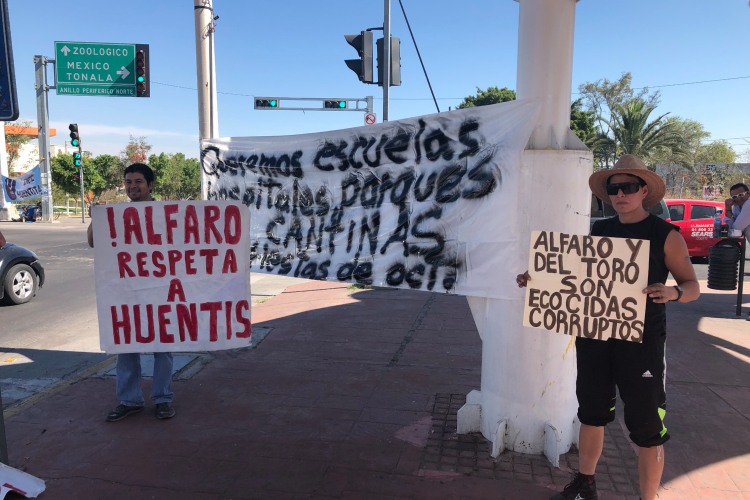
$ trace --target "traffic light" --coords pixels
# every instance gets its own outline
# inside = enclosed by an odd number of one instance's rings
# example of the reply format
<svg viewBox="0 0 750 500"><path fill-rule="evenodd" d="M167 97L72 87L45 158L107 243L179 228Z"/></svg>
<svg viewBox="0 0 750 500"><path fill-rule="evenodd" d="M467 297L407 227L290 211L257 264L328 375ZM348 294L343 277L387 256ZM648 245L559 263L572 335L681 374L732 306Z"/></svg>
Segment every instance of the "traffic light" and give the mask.
<svg viewBox="0 0 750 500"><path fill-rule="evenodd" d="M391 71L390 86L400 86L401 84L400 70L401 66L400 59L400 39L396 37L391 37ZM377 48L378 80L378 85L383 86L384 72L384 66L383 61L384 57L384 38L381 38L376 41Z"/></svg>
<svg viewBox="0 0 750 500"><path fill-rule="evenodd" d="M147 44L137 44L136 47L135 69L136 75L136 97L150 97L149 58L149 49Z"/></svg>
<svg viewBox="0 0 750 500"><path fill-rule="evenodd" d="M256 99L254 109L269 109L278 108L279 104L278 99Z"/></svg>
<svg viewBox="0 0 750 500"><path fill-rule="evenodd" d="M346 109L347 107L347 102L342 100L343 101L335 100L326 100L325 103L324 107L328 109Z"/></svg>
<svg viewBox="0 0 750 500"><path fill-rule="evenodd" d="M373 78L373 70L372 66L373 62L372 32L368 31L363 31L358 35L345 35L346 41L357 50L361 59L345 60L346 65L357 74L361 82L370 84L374 83Z"/></svg>
<svg viewBox="0 0 750 500"><path fill-rule="evenodd" d="M71 144L74 147L80 147L80 138L77 124L70 124L69 127L70 132Z"/></svg>
<svg viewBox="0 0 750 500"><path fill-rule="evenodd" d="M73 153L74 164L76 167L80 167L82 165L82 161L81 154L82 153L76 152Z"/></svg>

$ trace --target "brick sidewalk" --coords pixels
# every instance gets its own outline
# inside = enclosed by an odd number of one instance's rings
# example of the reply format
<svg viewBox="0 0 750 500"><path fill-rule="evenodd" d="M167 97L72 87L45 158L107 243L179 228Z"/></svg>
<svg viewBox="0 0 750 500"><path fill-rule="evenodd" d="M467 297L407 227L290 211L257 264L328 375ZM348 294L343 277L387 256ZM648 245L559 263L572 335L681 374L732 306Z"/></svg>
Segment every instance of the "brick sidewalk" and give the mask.
<svg viewBox="0 0 750 500"><path fill-rule="evenodd" d="M252 311L254 326L273 329L257 349L214 353L210 362L191 379L174 382L176 418L158 422L149 401L146 411L116 423L104 423L104 415L116 405L113 380L89 378L7 420L10 460L48 483L42 498L173 499L546 499L565 484L578 459L574 452L561 457L561 469L553 469L544 458L511 453L492 459L482 435L455 436L455 414L469 391L480 386L481 343L464 298L399 290L349 290L344 286L320 281L296 285ZM712 292L693 305L670 305L669 379L667 424L674 439L666 445L667 467L661 498L750 498L750 323L714 312L725 310L726 294ZM596 472L602 500L637 498L637 458L618 420L606 429L604 456Z"/></svg>

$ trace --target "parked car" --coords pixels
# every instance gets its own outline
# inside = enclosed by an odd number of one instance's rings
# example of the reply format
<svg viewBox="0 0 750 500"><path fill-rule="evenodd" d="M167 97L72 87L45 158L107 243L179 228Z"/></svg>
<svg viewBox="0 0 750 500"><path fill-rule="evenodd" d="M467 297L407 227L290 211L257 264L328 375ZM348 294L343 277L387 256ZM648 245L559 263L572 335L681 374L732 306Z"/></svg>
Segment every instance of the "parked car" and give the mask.
<svg viewBox="0 0 750 500"><path fill-rule="evenodd" d="M680 227L680 231L687 244L690 257L709 257L709 248L721 240L713 238L713 219L717 213L723 213L724 207L724 202L720 202L705 200L679 199L669 199L665 201L668 207L672 223Z"/></svg>
<svg viewBox="0 0 750 500"><path fill-rule="evenodd" d="M45 279L44 269L34 252L12 243L6 243L0 250L0 299L7 304L15 305L27 303L34 297L38 289L43 286Z"/></svg>
<svg viewBox="0 0 750 500"><path fill-rule="evenodd" d="M591 206L591 216L590 227L593 227L593 225L596 221L616 215L616 212L612 206L603 202L592 193ZM665 220L670 221L669 214L666 203L663 199L660 203L648 209L649 212Z"/></svg>

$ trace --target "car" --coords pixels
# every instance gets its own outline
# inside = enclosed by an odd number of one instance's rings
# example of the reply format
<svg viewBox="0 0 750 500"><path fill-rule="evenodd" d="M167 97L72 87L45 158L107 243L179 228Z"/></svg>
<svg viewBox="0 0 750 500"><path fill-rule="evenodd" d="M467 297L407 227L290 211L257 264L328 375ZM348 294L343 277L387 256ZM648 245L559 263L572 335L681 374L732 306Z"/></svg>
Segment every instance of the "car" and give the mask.
<svg viewBox="0 0 750 500"><path fill-rule="evenodd" d="M603 202L592 193L591 204L591 208L590 229L599 220L611 217L617 214L612 206ZM668 207L663 199L660 203L649 208L648 212L670 222Z"/></svg>
<svg viewBox="0 0 750 500"><path fill-rule="evenodd" d="M710 247L721 240L713 237L714 218L717 213L723 213L725 206L724 202L706 200L684 199L666 199L666 203L670 213L671 222L679 227L681 233L687 244L690 257L701 258L708 257Z"/></svg>
<svg viewBox="0 0 750 500"><path fill-rule="evenodd" d="M26 303L32 300L38 290L44 285L45 279L44 269L35 253L23 247L7 242L0 250L0 300L10 305L17 305Z"/></svg>

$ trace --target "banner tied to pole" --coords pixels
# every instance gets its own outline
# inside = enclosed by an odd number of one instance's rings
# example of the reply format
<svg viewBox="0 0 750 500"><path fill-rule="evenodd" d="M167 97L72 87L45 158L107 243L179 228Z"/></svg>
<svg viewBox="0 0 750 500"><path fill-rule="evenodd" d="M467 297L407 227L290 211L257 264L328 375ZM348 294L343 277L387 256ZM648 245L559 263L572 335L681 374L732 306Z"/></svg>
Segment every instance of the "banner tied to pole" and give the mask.
<svg viewBox="0 0 750 500"><path fill-rule="evenodd" d="M564 334L603 340L613 338L638 342L642 342L647 296L642 292L648 285L648 274L650 242L646 240L572 235L557 232L533 231L528 266L531 279L528 283L524 311L524 326L544 329Z"/></svg>
<svg viewBox="0 0 750 500"><path fill-rule="evenodd" d="M108 353L197 351L231 349L250 345L251 326L250 312L249 211L238 201L181 201L177 202L144 202L94 206L92 211L97 299L101 349Z"/></svg>
<svg viewBox="0 0 750 500"><path fill-rule="evenodd" d="M43 193L41 183L40 168L38 165L22 175L15 177L0 176L2 180L3 193L7 202L18 202L40 197Z"/></svg>
<svg viewBox="0 0 750 500"><path fill-rule="evenodd" d="M251 271L313 279L498 298L513 298L506 284L514 282L513 270L524 265L516 235L516 201L522 154L539 112L539 104L531 101L515 101L502 104L461 110L343 130L294 136L211 139L202 141L202 170L208 199L244 200L251 215Z"/></svg>

